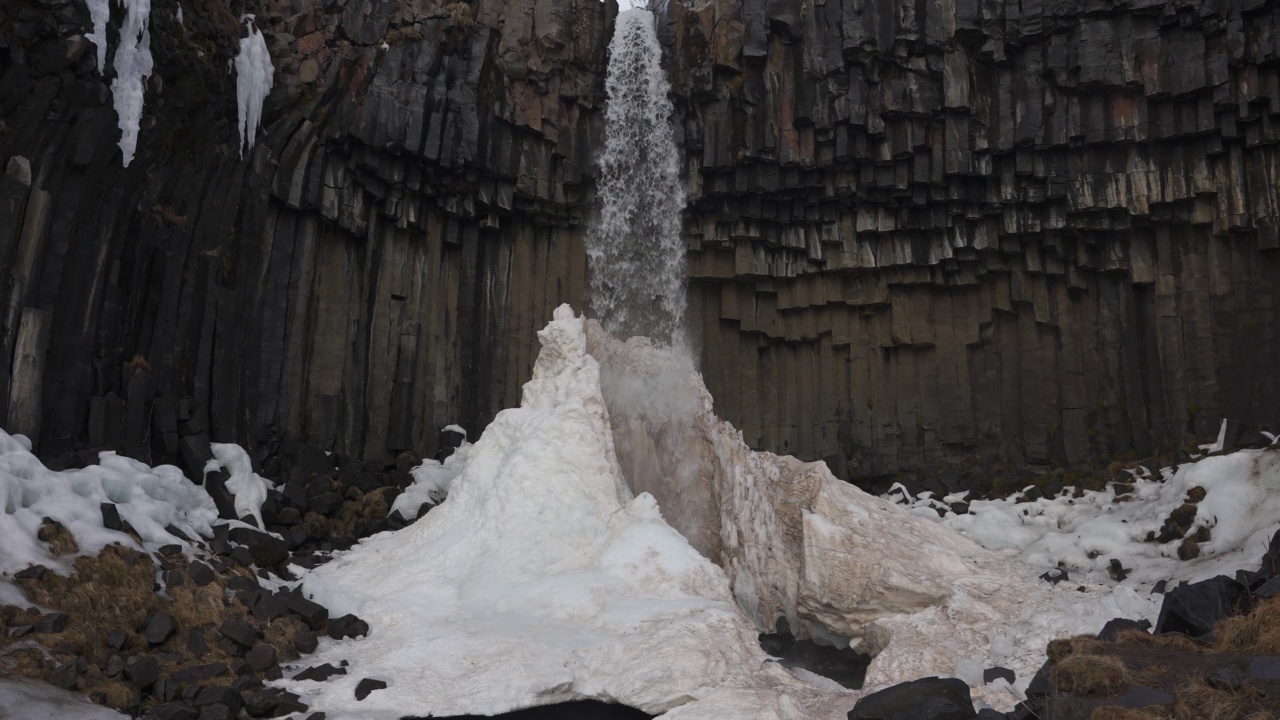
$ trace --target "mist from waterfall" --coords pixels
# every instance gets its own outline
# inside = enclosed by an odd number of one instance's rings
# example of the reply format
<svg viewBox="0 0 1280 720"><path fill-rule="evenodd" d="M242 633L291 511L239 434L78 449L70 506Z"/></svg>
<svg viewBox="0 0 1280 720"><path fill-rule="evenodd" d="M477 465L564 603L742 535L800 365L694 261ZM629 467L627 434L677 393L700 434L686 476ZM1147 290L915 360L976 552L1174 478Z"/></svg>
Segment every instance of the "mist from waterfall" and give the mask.
<svg viewBox="0 0 1280 720"><path fill-rule="evenodd" d="M684 270L686 249L681 234L681 215L686 200L679 173L680 163L672 125L672 106L668 96L670 87L661 66L662 50L656 34L653 15L646 10L628 10L617 17L614 37L611 42L607 81L606 144L600 163L598 187L602 203L600 218L587 240L591 280L589 307L607 331L620 339L640 335L665 344L683 344L683 323L686 307Z"/></svg>

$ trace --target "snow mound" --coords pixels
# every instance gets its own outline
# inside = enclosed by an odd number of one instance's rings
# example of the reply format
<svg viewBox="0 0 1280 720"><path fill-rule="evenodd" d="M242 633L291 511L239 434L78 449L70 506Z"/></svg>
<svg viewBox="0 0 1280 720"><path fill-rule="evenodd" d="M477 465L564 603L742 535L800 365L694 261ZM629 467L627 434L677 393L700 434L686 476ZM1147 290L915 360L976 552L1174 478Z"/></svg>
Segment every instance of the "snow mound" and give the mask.
<svg viewBox="0 0 1280 720"><path fill-rule="evenodd" d="M240 50L234 61L237 74L237 90L238 124L240 136L240 154L242 158L245 150L253 148L261 119L263 105L273 86L274 80L274 68L264 37L253 22L254 16L250 13L240 19L248 26L248 35L239 41Z"/></svg>
<svg viewBox="0 0 1280 720"><path fill-rule="evenodd" d="M1036 577L1045 570L983 547L968 537L834 478L825 465L750 450L736 429L714 415L712 400L690 362L642 337L619 343L591 323L589 330L591 354L599 359L618 457L633 488L639 481L657 497L665 515L671 506L694 529L685 531L697 547L724 568L738 603L762 630L772 630L780 616L800 635L840 645L847 642L874 656L863 687L866 692L929 675L961 677L974 686L974 698L1006 710L1016 702L1042 662L1049 639L1097 630L1116 616L1145 617L1158 612L1157 601L1127 588L1075 584L1051 587ZM1016 685L982 685L983 667L1007 666L1019 674Z"/></svg>
<svg viewBox="0 0 1280 720"><path fill-rule="evenodd" d="M539 335L543 347L519 408L500 413L470 450L444 504L402 532L378 534L305 576L303 590L338 614L354 612L371 624L369 637L351 642L324 641L307 663L350 661L349 674L325 682L285 681L331 718L398 718L408 715L488 714L574 699L612 700L657 714L718 693L736 698L753 692L769 699L763 706L792 705L814 711L812 716L842 717L853 704L849 693L815 689L769 661L757 643L754 624L738 610L721 569L700 555L664 521L651 495L631 496L616 461L596 360L587 353L583 322L565 306ZM386 680L388 687L357 703L352 690L365 676Z"/></svg>
<svg viewBox="0 0 1280 720"><path fill-rule="evenodd" d="M102 451L98 465L60 472L49 470L30 451L23 438L0 431L0 549L0 574L9 574L37 562L64 573L70 572L71 557L53 558L36 533L46 516L61 523L74 535L82 555L95 555L105 546L116 542L135 549L138 545L128 534L103 528L101 503L114 503L121 519L133 527L146 544L184 543L166 530L170 525L189 536L213 534L210 525L218 517L215 505L203 489L187 480L179 469L170 465L150 468L141 462Z"/></svg>

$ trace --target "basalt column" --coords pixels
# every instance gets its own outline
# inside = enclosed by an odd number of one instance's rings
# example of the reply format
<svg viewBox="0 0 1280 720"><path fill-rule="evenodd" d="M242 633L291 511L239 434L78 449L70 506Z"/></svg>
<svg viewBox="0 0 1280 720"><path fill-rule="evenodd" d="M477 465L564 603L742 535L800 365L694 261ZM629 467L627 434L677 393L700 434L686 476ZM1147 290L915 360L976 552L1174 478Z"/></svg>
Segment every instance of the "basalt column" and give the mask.
<svg viewBox="0 0 1280 720"><path fill-rule="evenodd" d="M691 199L686 218L694 292L704 306L704 372L720 413L743 430L750 445L820 459L864 477L946 470L980 457L1004 462L1079 466L1131 452L1145 454L1193 435L1214 435L1223 416L1249 428L1280 423L1277 303L1280 299L1280 153L1280 3L1272 1L1054 0L687 0L663 4L660 22L679 113Z"/></svg>
<svg viewBox="0 0 1280 720"><path fill-rule="evenodd" d="M209 440L241 442L261 461L293 440L358 458L390 462L403 450L435 453L439 428L455 422L477 433L498 410L515 404L535 358L536 333L562 301L581 308L586 279L583 228L591 198L607 45L617 7L593 0L353 1L152 2L149 31L155 70L146 85L136 155L123 169L110 91L122 12L110 18L105 74L86 35L94 27L84 0L38 0L0 5L0 171L0 246L4 363L0 426L35 435L46 458L85 448L111 447L152 462L185 462L198 470ZM248 21L262 28L276 73L255 146L240 160L234 63Z"/></svg>

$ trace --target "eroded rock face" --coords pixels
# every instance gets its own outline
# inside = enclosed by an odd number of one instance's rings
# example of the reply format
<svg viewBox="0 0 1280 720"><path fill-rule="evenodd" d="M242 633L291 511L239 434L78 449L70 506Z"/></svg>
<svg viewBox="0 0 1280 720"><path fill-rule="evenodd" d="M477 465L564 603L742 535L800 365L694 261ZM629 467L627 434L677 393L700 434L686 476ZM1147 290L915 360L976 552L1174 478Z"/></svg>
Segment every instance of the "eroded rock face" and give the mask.
<svg viewBox="0 0 1280 720"><path fill-rule="evenodd" d="M1224 414L1248 426L1277 421L1277 215L1275 138L1277 3L1071 2L692 0L657 7L686 159L693 308L702 321L702 365L717 408L755 447L827 461L840 474L933 473L970 458L1077 465L1215 430ZM0 425L35 436L43 456L106 445L154 463L179 461L184 442L239 441L260 461L290 440L390 463L402 449L434 454L440 426L456 422L477 433L501 407L515 406L536 354L535 332L561 301L581 307L586 277L583 236L592 212L607 45L617 7L594 0L431 0L182 2L155 0L150 24L154 62L135 161L121 169L117 125L80 0L44 0L0 6L0 168L0 271L11 287L0 299ZM244 30L237 13L250 11L268 39L277 75L254 152L238 160L234 77L226 72Z"/></svg>

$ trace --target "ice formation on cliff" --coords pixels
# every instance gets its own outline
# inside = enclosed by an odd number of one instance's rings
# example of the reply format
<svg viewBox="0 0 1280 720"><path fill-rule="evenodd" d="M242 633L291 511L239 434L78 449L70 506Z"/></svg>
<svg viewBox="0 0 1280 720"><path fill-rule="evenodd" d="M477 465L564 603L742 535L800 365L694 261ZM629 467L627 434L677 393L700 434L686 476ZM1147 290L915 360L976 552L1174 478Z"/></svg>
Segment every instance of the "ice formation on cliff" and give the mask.
<svg viewBox="0 0 1280 720"><path fill-rule="evenodd" d="M120 40L114 55L115 78L112 82L112 94L122 136L119 143L123 156L123 164L126 168L133 160L137 144L144 104L145 83L152 73L153 63L150 48L149 17L151 6L150 0L119 0L126 10L125 19L120 32ZM100 49L99 56L103 57L104 50ZM95 35L97 29L95 16Z"/></svg>
<svg viewBox="0 0 1280 720"><path fill-rule="evenodd" d="M238 124L240 136L240 153L242 158L246 149L251 150L255 144L256 134L260 125L263 105L274 84L274 68L265 39L254 23L254 15L246 15L241 19L248 26L248 34L239 43L240 50L234 61L237 74L237 90Z"/></svg>

